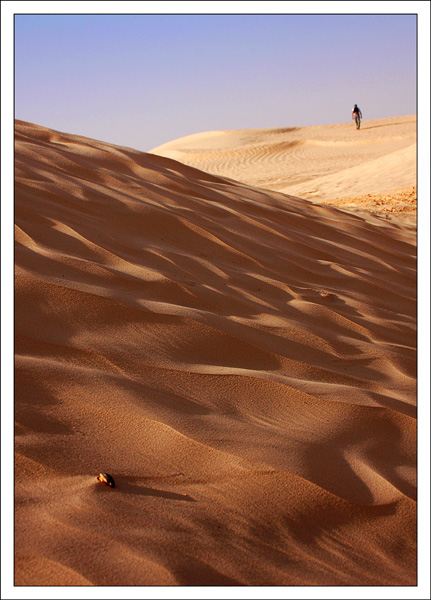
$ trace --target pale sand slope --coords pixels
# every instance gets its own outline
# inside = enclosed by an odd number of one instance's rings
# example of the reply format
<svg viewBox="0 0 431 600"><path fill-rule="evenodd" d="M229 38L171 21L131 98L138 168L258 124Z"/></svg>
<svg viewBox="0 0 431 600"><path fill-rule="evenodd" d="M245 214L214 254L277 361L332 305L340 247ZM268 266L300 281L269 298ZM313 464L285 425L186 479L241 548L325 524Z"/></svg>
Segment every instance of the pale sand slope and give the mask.
<svg viewBox="0 0 431 600"><path fill-rule="evenodd" d="M416 580L416 389L416 272L414 232L382 221L378 227L352 214L209 175L169 159L17 122L15 208L16 230L15 332L16 498L16 584L67 585L414 585ZM113 474L118 486L113 490L95 481L100 470Z"/></svg>
<svg viewBox="0 0 431 600"><path fill-rule="evenodd" d="M210 173L227 177L252 185L293 195L323 203L342 205L345 199L349 199L344 205L349 208L363 207L378 212L385 211L389 205L391 211L416 211L416 196L405 202L405 193L399 195L400 188L408 188L416 194L416 115L368 121L362 123L361 129L357 131L353 122L328 126L239 130L206 132L181 138L155 148L150 153L172 158ZM379 199L371 201L367 194L385 194L384 203ZM395 205L389 197L389 191L394 198Z"/></svg>

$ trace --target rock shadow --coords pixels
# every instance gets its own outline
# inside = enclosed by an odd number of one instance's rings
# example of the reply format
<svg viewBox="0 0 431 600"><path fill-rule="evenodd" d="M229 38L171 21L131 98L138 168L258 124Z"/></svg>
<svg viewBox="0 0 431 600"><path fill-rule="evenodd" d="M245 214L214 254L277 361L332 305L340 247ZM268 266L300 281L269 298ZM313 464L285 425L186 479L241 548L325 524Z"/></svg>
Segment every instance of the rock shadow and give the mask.
<svg viewBox="0 0 431 600"><path fill-rule="evenodd" d="M191 502L196 502L196 500L188 494L178 493L140 485L136 483L137 479L119 475L121 476L115 476L116 485L115 489L123 493L141 496L151 496L171 500Z"/></svg>

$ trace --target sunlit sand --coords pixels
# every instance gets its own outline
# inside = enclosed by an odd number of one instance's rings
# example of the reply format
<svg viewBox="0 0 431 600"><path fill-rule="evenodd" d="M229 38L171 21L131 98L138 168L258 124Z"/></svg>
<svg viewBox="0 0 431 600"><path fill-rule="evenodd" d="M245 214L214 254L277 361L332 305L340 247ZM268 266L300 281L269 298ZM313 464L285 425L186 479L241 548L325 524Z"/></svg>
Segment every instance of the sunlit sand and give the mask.
<svg viewBox="0 0 431 600"><path fill-rule="evenodd" d="M322 127L202 133L171 142L148 154L22 122L16 121L15 244L15 581L16 585L416 585L416 212L415 117L402 117L365 123L358 133L352 123ZM113 474L115 489L97 480L99 473Z"/></svg>
<svg viewBox="0 0 431 600"><path fill-rule="evenodd" d="M328 126L261 129L206 132L181 138L154 148L152 153L176 159L184 163L218 175L229 177L256 186L285 193L318 202L355 210L366 210L366 214L377 214L391 219L400 218L406 223L415 226L416 214L416 116L403 116L363 122L358 132L352 122Z"/></svg>

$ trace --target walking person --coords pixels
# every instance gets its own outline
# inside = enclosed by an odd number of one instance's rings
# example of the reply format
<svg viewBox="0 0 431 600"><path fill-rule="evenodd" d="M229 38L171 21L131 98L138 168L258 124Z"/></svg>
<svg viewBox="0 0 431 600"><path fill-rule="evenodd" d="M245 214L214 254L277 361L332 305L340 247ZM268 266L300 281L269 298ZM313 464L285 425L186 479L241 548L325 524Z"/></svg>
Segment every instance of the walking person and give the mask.
<svg viewBox="0 0 431 600"><path fill-rule="evenodd" d="M362 119L362 115L361 111L357 105L358 104L355 104L353 109L352 110L352 120L354 119L356 123L356 128L358 129L360 128L360 124Z"/></svg>

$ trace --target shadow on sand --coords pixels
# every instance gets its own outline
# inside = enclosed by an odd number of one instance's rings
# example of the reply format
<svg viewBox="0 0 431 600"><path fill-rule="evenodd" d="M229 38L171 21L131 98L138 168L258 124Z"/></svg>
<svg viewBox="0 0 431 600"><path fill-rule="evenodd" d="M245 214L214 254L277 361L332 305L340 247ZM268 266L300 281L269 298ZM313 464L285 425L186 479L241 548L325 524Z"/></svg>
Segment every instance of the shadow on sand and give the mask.
<svg viewBox="0 0 431 600"><path fill-rule="evenodd" d="M132 483L126 477L119 476L115 477L116 489L121 492L134 495L158 497L173 500L193 502L197 501L188 494L177 493L153 488Z"/></svg>

